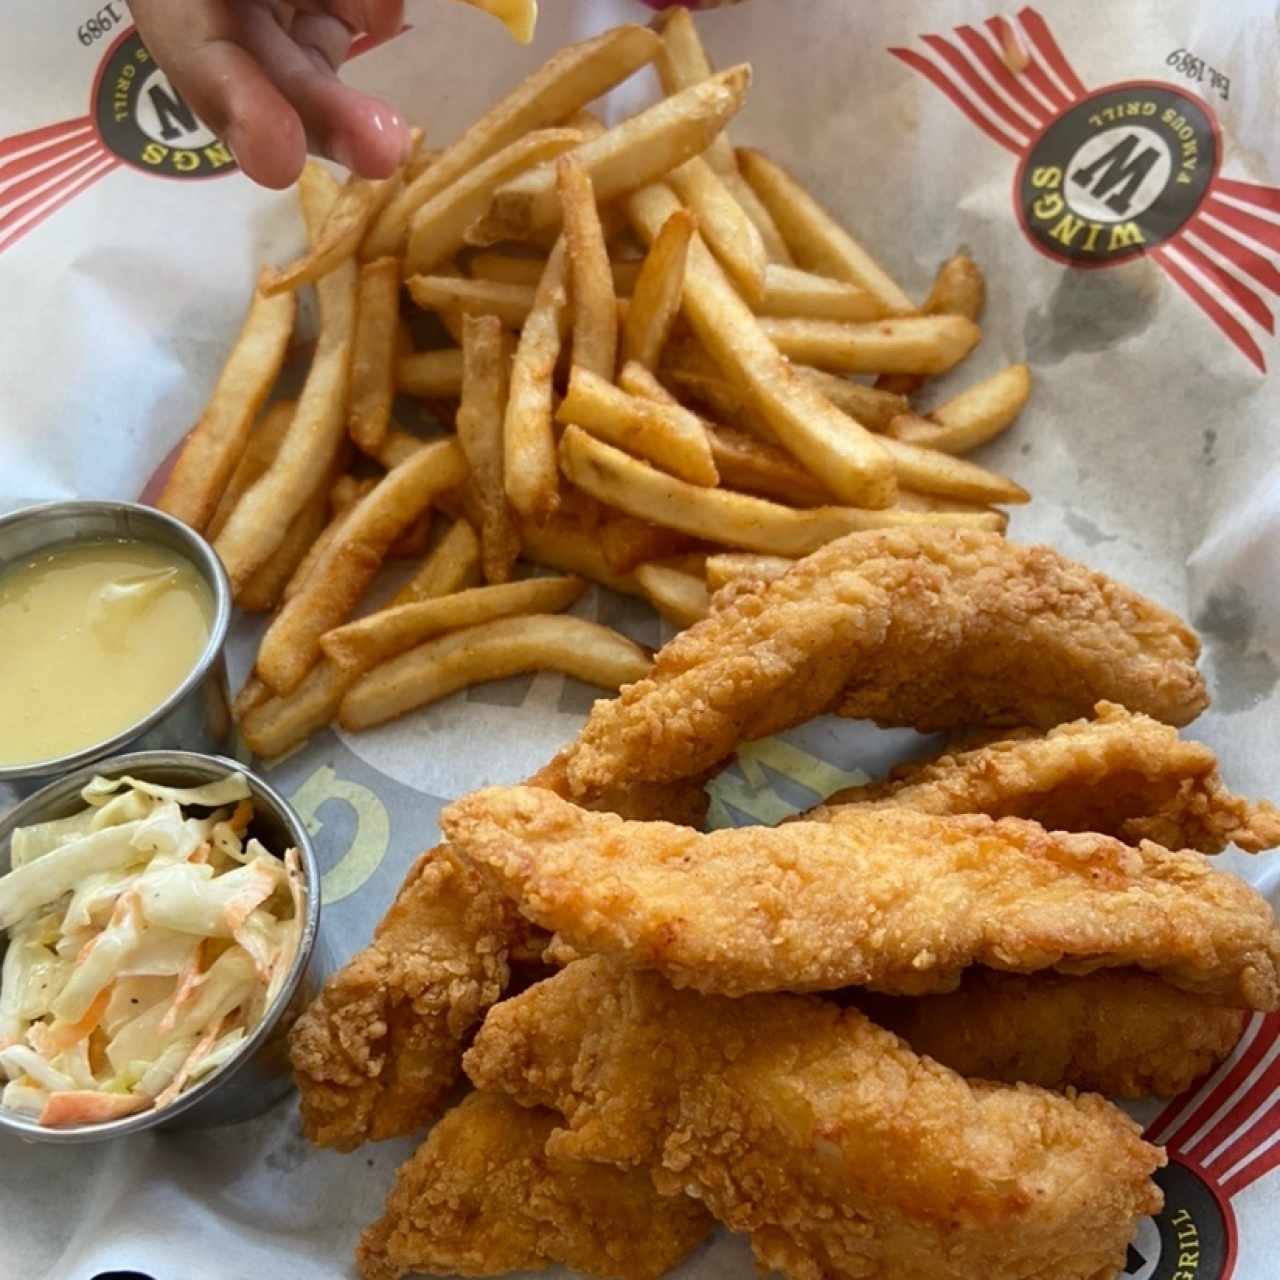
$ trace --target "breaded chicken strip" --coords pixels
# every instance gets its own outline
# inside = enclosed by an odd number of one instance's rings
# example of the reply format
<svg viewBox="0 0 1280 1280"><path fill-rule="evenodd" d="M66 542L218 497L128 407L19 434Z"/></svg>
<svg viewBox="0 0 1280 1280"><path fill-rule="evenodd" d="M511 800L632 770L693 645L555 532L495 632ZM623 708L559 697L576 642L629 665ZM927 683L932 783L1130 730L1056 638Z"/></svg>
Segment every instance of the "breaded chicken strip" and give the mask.
<svg viewBox="0 0 1280 1280"><path fill-rule="evenodd" d="M1239 1005L1271 1010L1280 1002L1280 932L1268 903L1252 887L1194 852L1171 852L1149 843L1135 849L1097 834L1049 833L1032 822L975 815L933 816L908 810L847 807L837 822L737 828L705 834L660 822L638 822L586 811L541 789L491 787L451 804L440 817L452 846L489 872L529 919L559 934L579 952L619 955L638 968L656 969L678 986L728 995L864 986L887 993L916 994L953 989L970 965L1025 972L1054 968L1072 973L1129 965L1160 973L1175 985Z"/></svg>
<svg viewBox="0 0 1280 1280"><path fill-rule="evenodd" d="M300 1094L304 1132L313 1143L343 1150L416 1131L435 1118L458 1077L462 1051L473 1028L505 989L510 978L509 960L535 962L547 944L547 937L518 915L510 903L468 863L442 844L417 859L369 945L328 978L321 992L296 1023L290 1038L290 1057ZM686 782L591 792L588 801L637 818L659 817L702 825L707 802L701 778ZM563 787L563 763L560 756L530 781L535 787Z"/></svg>
<svg viewBox="0 0 1280 1280"><path fill-rule="evenodd" d="M362 1280L396 1280L410 1272L487 1277L514 1271L540 1270L557 1262L593 1276L626 1280L656 1280L698 1245L715 1223L700 1202L684 1197L660 1197L646 1172L546 1157L544 1147L561 1120L552 1110L522 1108L501 1093L473 1093L440 1120L411 1159L400 1168L382 1218L364 1231L355 1254Z"/></svg>
<svg viewBox="0 0 1280 1280"><path fill-rule="evenodd" d="M882 999L865 1008L876 1020L903 1037L916 1050L969 1077L1091 1090L1118 1097L1177 1096L1225 1060L1239 1039L1248 1015L1177 989L1152 976L1132 971L1105 971L1078 978L1047 973L1026 976L973 969L955 992L912 1000Z"/></svg>
<svg viewBox="0 0 1280 1280"><path fill-rule="evenodd" d="M1136 1124L1095 1094L1067 1097L1033 1088L970 1082L923 1057L855 1011L810 998L782 995L733 1000L674 991L662 980L598 958L585 960L491 1011L466 1059L466 1071L482 1088L506 1091L525 1105L554 1106L568 1123L547 1145L550 1155L649 1167L661 1192L696 1195L726 1225L749 1234L759 1264L796 1280L858 1277L871 1280L1088 1280L1111 1276L1121 1267L1138 1220L1162 1203L1149 1175L1165 1163L1162 1151L1141 1141Z"/></svg>
<svg viewBox="0 0 1280 1280"><path fill-rule="evenodd" d="M804 817L812 822L835 819L843 806L904 807L931 814L981 813L1030 819L1051 830L1088 831L1111 835L1133 845L1147 838L1170 849L1193 848L1212 855L1231 845L1252 853L1280 845L1280 811L1267 802L1255 804L1227 790L1219 774L1216 757L1206 745L1180 739L1175 729L1105 701L1095 708L1095 718L1062 725L1043 735L1022 736L896 768L886 781L840 791Z"/></svg>
<svg viewBox="0 0 1280 1280"><path fill-rule="evenodd" d="M1045 547L1020 547L995 534L963 530L899 529L848 535L815 552L774 582L732 584L716 596L711 616L677 636L659 653L649 676L595 707L567 762L572 793L629 781L673 779L702 772L727 759L740 741L767 736L825 711L930 731L968 724L1033 724L1045 728L1089 713L1099 700L1114 701L1172 724L1186 724L1207 705L1203 682L1195 667L1199 642L1180 619L1137 594Z"/></svg>

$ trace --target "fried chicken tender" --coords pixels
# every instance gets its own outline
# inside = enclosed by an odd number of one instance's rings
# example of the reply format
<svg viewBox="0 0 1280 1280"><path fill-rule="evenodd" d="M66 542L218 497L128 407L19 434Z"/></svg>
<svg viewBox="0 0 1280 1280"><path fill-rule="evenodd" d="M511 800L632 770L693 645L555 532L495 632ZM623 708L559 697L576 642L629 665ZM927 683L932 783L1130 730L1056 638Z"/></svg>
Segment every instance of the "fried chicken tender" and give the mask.
<svg viewBox="0 0 1280 1280"><path fill-rule="evenodd" d="M675 991L656 975L627 971L611 960L586 959L491 1011L465 1061L469 1076L483 1088L508 1092L523 1104L555 1107L568 1124L548 1142L549 1155L649 1168L659 1191L698 1196L722 1223L749 1234L758 1262L794 1280L858 1276L868 1280L1089 1280L1111 1276L1122 1266L1139 1217L1157 1210L1162 1198L1149 1175L1165 1163L1162 1151L1143 1142L1133 1121L1097 1095L1063 1096L1035 1088L970 1082L912 1050L856 1011L811 998L783 995L732 1000Z"/></svg>
<svg viewBox="0 0 1280 1280"><path fill-rule="evenodd" d="M898 529L848 535L818 550L775 581L732 584L716 595L711 616L674 638L659 654L648 677L623 689L616 700L598 702L566 762L573 795L610 784L691 776L726 760L741 741L767 736L825 712L929 731L969 724L1033 724L1044 728L1088 714L1099 700L1117 702L1171 724L1186 724L1208 704L1203 682L1195 667L1199 642L1179 618L1128 589L1044 547L1020 547L995 534L969 530Z"/></svg>
<svg viewBox="0 0 1280 1280"><path fill-rule="evenodd" d="M1048 832L1027 820L976 815L934 816L905 809L846 806L835 822L737 828L705 834L660 822L638 822L586 811L544 790L491 787L451 804L441 815L442 829L453 846L486 870L529 919L560 934L578 952L619 955L636 967L658 970L677 986L734 996L767 991L812 991L862 985L885 993L912 994L950 990L972 964L1022 973L1052 968L1075 973L1130 965L1157 972L1176 985L1231 1003L1268 1010L1280 1005L1280 932L1268 903L1252 887L1193 852L1171 852L1149 843L1134 849L1101 835Z"/></svg>
<svg viewBox="0 0 1280 1280"><path fill-rule="evenodd" d="M644 1170L620 1170L576 1160L548 1158L543 1150L561 1118L551 1110L522 1108L501 1094L473 1093L440 1120L411 1159L400 1168L382 1218L364 1231L355 1254L362 1280L397 1280L408 1272L487 1277L514 1271L539 1270L557 1262L593 1276L637 1280L656 1280L698 1245L715 1223L700 1202L684 1197L660 1197Z"/></svg>
<svg viewBox="0 0 1280 1280"><path fill-rule="evenodd" d="M472 1030L510 982L510 962L535 963L550 940L528 922L467 862L442 844L417 859L369 945L333 974L290 1033L290 1057L299 1090L304 1131L312 1143L344 1150L417 1131L437 1116L459 1076L462 1052ZM586 800L636 818L663 817L675 822L703 823L707 800L700 778L679 783L593 791ZM559 756L530 781L533 786L563 788L564 764Z"/></svg>
<svg viewBox="0 0 1280 1280"><path fill-rule="evenodd" d="M1062 725L1043 735L1017 737L964 752L949 751L930 761L899 766L886 781L839 791L805 817L812 821L829 820L842 806L904 807L931 814L980 813L1027 818L1049 829L1109 834L1133 845L1147 838L1170 849L1192 848L1213 855L1232 845L1251 853L1280 845L1280 811L1267 802L1254 804L1228 790L1219 775L1215 754L1205 745L1180 739L1174 728L1104 701L1095 708L1095 718Z"/></svg>
<svg viewBox="0 0 1280 1280"><path fill-rule="evenodd" d="M1097 1091L1113 1097L1177 1096L1225 1060L1238 1041L1248 1015L1177 989L1152 976L1132 971L1109 971L1078 977L1044 974L1025 976L976 970L969 972L956 992L910 1000L881 1000L867 1010L879 1022L903 1037L916 1050L968 1077Z"/></svg>

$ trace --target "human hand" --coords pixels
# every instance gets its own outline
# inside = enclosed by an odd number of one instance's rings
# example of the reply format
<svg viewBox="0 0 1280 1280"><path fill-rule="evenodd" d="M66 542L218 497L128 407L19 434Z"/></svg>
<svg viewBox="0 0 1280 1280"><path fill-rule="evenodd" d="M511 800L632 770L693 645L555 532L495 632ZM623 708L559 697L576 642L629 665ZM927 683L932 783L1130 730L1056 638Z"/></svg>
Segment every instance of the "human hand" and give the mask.
<svg viewBox="0 0 1280 1280"><path fill-rule="evenodd" d="M402 22L404 0L140 0L131 0L132 16L150 53L197 115L226 142L246 176L268 187L284 188L296 181L309 149L334 159L361 176L373 178L387 177L406 156L410 138L404 121L390 105L344 85L336 76L355 35L364 31L378 39L396 34Z"/></svg>

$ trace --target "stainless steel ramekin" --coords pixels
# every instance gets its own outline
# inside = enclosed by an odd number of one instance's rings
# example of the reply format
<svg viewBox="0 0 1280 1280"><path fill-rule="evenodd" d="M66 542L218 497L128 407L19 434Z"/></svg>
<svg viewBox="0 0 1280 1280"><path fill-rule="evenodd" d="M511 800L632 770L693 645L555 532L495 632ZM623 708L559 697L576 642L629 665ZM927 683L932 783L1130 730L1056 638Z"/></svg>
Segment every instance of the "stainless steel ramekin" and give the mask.
<svg viewBox="0 0 1280 1280"><path fill-rule="evenodd" d="M298 815L274 789L234 760L180 751L151 751L131 754L79 769L24 800L0 820L0 875L10 870L9 842L13 829L64 817L84 807L79 792L96 774L111 778L125 774L166 785L197 786L238 772L248 780L256 813L250 830L271 852L281 855L291 846L299 851L306 893L306 913L298 952L280 992L238 1054L212 1075L178 1096L170 1105L109 1122L54 1129L43 1127L26 1117L0 1109L0 1129L27 1140L61 1144L92 1142L152 1129L167 1130L195 1129L240 1122L262 1113L286 1095L292 1086L287 1054L287 1036L294 1020L321 988L324 966L316 948L320 910L320 874L307 830ZM0 930L0 958L3 953L3 934Z"/></svg>
<svg viewBox="0 0 1280 1280"><path fill-rule="evenodd" d="M69 771L129 749L175 748L212 752L224 748L230 739L231 721L223 648L231 617L231 588L218 556L204 538L168 514L137 504L109 501L70 501L37 505L0 517L0 569L36 553L72 543L108 539L133 539L168 547L185 557L205 579L214 599L214 616L207 645L186 679L169 697L140 721L107 739L56 759L0 767L0 810Z"/></svg>

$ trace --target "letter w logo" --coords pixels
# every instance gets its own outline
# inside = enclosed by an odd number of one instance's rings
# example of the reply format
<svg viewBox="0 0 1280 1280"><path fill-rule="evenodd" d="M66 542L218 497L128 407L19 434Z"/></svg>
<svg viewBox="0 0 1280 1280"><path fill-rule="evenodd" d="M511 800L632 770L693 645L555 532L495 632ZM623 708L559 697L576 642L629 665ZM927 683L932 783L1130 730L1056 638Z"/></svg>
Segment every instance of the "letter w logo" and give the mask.
<svg viewBox="0 0 1280 1280"><path fill-rule="evenodd" d="M1092 194L1119 215L1127 214L1134 195L1159 158L1160 153L1156 147L1149 145L1135 155L1140 140L1138 135L1131 134L1120 141L1111 149L1088 165L1080 168L1070 175L1073 182L1087 189L1092 185ZM1108 196L1117 186L1122 189Z"/></svg>

